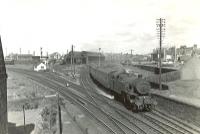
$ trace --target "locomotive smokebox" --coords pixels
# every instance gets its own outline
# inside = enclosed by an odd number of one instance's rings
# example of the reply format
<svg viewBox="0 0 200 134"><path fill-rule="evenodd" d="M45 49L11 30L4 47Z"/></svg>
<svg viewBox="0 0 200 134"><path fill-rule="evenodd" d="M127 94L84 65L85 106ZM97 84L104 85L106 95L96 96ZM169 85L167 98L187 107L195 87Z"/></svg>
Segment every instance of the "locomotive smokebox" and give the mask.
<svg viewBox="0 0 200 134"><path fill-rule="evenodd" d="M133 81L133 85L135 92L139 93L141 95L148 94L150 91L151 86L150 86L149 82L145 81L147 80L141 79L136 79Z"/></svg>

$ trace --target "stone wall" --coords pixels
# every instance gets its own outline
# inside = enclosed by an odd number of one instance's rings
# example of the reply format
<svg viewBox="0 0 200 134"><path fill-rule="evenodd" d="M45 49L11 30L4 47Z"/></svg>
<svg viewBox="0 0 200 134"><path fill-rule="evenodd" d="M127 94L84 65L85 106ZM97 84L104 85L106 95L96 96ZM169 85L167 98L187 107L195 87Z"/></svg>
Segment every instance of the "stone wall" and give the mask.
<svg viewBox="0 0 200 134"><path fill-rule="evenodd" d="M7 89L6 91L7 87L7 82L5 77L4 79L0 79L0 134L7 134Z"/></svg>
<svg viewBox="0 0 200 134"><path fill-rule="evenodd" d="M7 118L7 77L5 65L3 52L2 47L1 40L1 36L0 38L0 134L7 134L8 130L7 129L7 121L8 123Z"/></svg>
<svg viewBox="0 0 200 134"><path fill-rule="evenodd" d="M169 114L175 116L179 118L195 124L198 122L200 122L200 107L190 104L185 103L177 100L171 99L173 98L168 98L164 96L157 95L153 95L153 96L156 100L158 104L157 105L156 107L161 110L164 111Z"/></svg>

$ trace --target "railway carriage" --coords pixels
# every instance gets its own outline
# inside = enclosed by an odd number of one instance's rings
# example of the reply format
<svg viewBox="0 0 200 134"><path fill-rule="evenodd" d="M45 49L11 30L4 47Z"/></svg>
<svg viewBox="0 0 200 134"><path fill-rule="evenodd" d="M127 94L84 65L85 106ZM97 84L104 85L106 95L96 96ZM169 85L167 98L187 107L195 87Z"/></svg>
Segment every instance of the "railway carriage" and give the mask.
<svg viewBox="0 0 200 134"><path fill-rule="evenodd" d="M150 86L149 82L148 82L143 79L142 79L141 75L135 74L137 75L126 73L125 69L113 67L97 67L89 65L89 71L90 75L93 79L104 87L112 93L115 97L115 99L120 100L123 102L126 107L130 108L134 111L146 110L150 110L152 106L153 106L157 103L151 98L150 90Z"/></svg>

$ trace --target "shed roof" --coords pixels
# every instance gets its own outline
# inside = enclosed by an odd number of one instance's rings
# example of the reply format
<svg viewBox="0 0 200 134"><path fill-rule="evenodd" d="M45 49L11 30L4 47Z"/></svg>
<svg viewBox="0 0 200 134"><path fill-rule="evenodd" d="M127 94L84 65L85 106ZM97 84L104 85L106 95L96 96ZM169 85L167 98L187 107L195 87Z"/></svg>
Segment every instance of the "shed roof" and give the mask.
<svg viewBox="0 0 200 134"><path fill-rule="evenodd" d="M76 51L74 51L73 54L75 58L81 58L82 56L82 52ZM69 57L70 57L72 52L70 51L68 55L66 56Z"/></svg>
<svg viewBox="0 0 200 134"><path fill-rule="evenodd" d="M32 54L21 54L17 56L19 57L17 58L32 58Z"/></svg>
<svg viewBox="0 0 200 134"><path fill-rule="evenodd" d="M82 54L86 56L93 57L99 57L99 53L97 52L86 51L82 51ZM100 53L100 57L106 57L101 53Z"/></svg>
<svg viewBox="0 0 200 134"><path fill-rule="evenodd" d="M35 66L37 66L42 63L45 64L45 61L39 61L32 64Z"/></svg>

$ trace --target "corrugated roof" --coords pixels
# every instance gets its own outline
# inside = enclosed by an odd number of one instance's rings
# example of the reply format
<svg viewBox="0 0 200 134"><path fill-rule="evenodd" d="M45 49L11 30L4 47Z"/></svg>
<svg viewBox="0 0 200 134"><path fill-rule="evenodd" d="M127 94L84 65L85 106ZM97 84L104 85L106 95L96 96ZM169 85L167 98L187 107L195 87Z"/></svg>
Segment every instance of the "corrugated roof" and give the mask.
<svg viewBox="0 0 200 134"><path fill-rule="evenodd" d="M82 56L82 52L74 51L73 54L75 58L81 58ZM71 55L71 50L68 55L69 58Z"/></svg>
<svg viewBox="0 0 200 134"><path fill-rule="evenodd" d="M99 53L97 52L84 51L78 52L79 51L74 51L73 53L75 58L89 57L99 57ZM106 57L101 53L100 53L100 57ZM69 58L71 55L71 50L68 55Z"/></svg>
<svg viewBox="0 0 200 134"><path fill-rule="evenodd" d="M29 57L27 58L32 58L32 54L22 54L18 55L18 58L22 58L27 57L25 58Z"/></svg>
<svg viewBox="0 0 200 134"><path fill-rule="evenodd" d="M99 52L95 52L87 51L82 51L82 54L87 56L94 57L99 57ZM105 57L101 52L100 55L101 57Z"/></svg>

